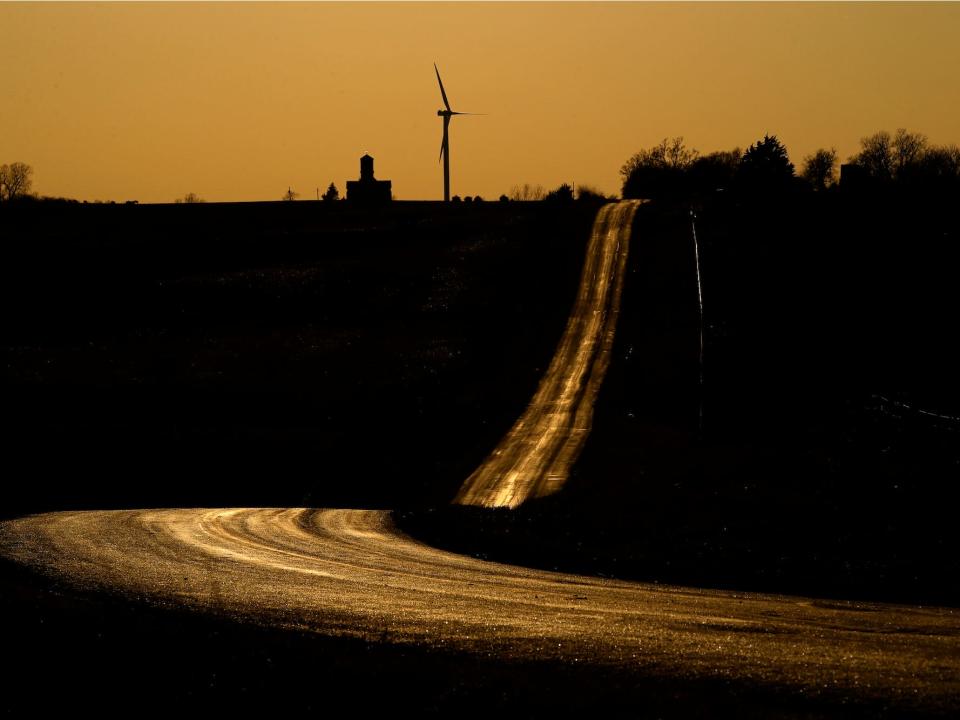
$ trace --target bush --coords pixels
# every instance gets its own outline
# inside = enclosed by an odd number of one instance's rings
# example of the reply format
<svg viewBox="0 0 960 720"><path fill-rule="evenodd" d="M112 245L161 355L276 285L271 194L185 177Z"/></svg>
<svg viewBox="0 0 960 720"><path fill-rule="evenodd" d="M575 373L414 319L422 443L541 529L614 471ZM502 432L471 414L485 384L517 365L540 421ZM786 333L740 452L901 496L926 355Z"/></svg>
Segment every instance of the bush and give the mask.
<svg viewBox="0 0 960 720"><path fill-rule="evenodd" d="M589 185L581 185L577 187L576 197L578 201L589 202L605 202L615 200L615 198L608 196L601 191Z"/></svg>
<svg viewBox="0 0 960 720"><path fill-rule="evenodd" d="M552 203L572 203L574 198L573 190L569 184L564 183L555 189L551 191L544 197L544 201Z"/></svg>

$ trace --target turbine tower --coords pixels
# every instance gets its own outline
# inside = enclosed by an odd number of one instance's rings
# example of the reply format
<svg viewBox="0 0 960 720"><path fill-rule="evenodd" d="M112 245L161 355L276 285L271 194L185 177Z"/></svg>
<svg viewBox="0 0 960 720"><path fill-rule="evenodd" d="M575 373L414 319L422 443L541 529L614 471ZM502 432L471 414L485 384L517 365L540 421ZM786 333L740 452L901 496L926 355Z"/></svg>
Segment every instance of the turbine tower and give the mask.
<svg viewBox="0 0 960 720"><path fill-rule="evenodd" d="M452 115L478 115L482 113L469 113L452 111L443 86L436 63L434 63L435 70L445 108L437 111L437 114L443 118L443 135L440 153L440 158L443 162L444 176L444 201L449 203L450 199L449 151L449 126Z"/></svg>

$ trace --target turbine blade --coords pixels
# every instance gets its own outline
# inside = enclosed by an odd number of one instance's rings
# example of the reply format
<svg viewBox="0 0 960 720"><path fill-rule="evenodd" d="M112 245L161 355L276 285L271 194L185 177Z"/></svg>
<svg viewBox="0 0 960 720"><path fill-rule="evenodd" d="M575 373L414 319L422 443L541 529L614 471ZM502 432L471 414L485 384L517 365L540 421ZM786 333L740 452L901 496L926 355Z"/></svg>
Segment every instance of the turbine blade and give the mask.
<svg viewBox="0 0 960 720"><path fill-rule="evenodd" d="M461 112L457 112L451 111L451 114L456 115L465 115L482 116L487 115L487 113L483 113Z"/></svg>
<svg viewBox="0 0 960 720"><path fill-rule="evenodd" d="M437 68L436 63L434 63L435 70L444 103L446 107L447 111L452 111L449 103Z"/></svg>
<svg viewBox="0 0 960 720"><path fill-rule="evenodd" d="M449 153L449 135L448 131L450 120L450 116L443 116L443 134L441 144L441 148L440 159L442 160L444 156L444 153Z"/></svg>
<svg viewBox="0 0 960 720"><path fill-rule="evenodd" d="M444 153L445 148L445 144L443 140L441 141L440 154L438 159L438 163L442 161Z"/></svg>

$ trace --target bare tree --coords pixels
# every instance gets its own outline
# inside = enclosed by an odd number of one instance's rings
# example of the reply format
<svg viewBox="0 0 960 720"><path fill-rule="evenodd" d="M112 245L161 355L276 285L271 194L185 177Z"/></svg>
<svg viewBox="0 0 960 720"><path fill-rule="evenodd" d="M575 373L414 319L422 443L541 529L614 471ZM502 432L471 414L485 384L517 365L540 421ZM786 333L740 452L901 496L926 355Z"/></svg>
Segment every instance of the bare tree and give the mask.
<svg viewBox="0 0 960 720"><path fill-rule="evenodd" d="M206 201L195 193L191 192L186 194L183 198L179 198L175 200L175 204L196 204L203 203Z"/></svg>
<svg viewBox="0 0 960 720"><path fill-rule="evenodd" d="M25 163L18 162L0 166L0 200L12 200L29 194L32 187L33 168Z"/></svg>
<svg viewBox="0 0 960 720"><path fill-rule="evenodd" d="M838 160L838 151L834 148L826 149L822 148L804 158L801 177L811 185L814 190L821 191L832 185L836 182L836 171Z"/></svg>
<svg viewBox="0 0 960 720"><path fill-rule="evenodd" d="M893 138L891 146L892 154L892 164L895 177L901 175L905 169L918 163L924 155L928 145L927 137L921 133L910 133L904 128L898 128Z"/></svg>
<svg viewBox="0 0 960 720"><path fill-rule="evenodd" d="M516 185L511 188L510 195L510 200L523 201L536 201L541 200L546 196L546 191L542 185L532 185L527 182L522 185Z"/></svg>
<svg viewBox="0 0 960 720"><path fill-rule="evenodd" d="M893 135L886 131L881 131L873 135L861 139L861 152L850 159L862 167L871 177L881 180L897 180L902 179L921 164L929 148L927 137L921 133L912 133L900 127Z"/></svg>
<svg viewBox="0 0 960 720"><path fill-rule="evenodd" d="M620 173L626 180L639 169L650 167L658 168L685 169L691 165L699 156L699 152L695 149L685 147L683 136L678 136L672 139L665 138L657 145L651 148L642 150L634 154L621 168Z"/></svg>
<svg viewBox="0 0 960 720"><path fill-rule="evenodd" d="M933 146L926 149L920 162L923 173L929 178L934 178L943 180L960 181L960 147L952 145Z"/></svg>
<svg viewBox="0 0 960 720"><path fill-rule="evenodd" d="M655 197L677 193L683 185L686 172L700 156L696 149L686 147L682 135L672 139L664 138L658 145L637 152L622 166L620 173L623 178L622 193L623 197Z"/></svg>
<svg viewBox="0 0 960 720"><path fill-rule="evenodd" d="M289 186L287 192L283 195L282 199L285 201L294 201L299 197L299 193L295 192Z"/></svg>
<svg viewBox="0 0 960 720"><path fill-rule="evenodd" d="M893 160L892 139L889 132L881 131L872 135L861 139L861 151L850 159L856 164L862 167L870 177L882 180L888 180L892 178L893 172Z"/></svg>

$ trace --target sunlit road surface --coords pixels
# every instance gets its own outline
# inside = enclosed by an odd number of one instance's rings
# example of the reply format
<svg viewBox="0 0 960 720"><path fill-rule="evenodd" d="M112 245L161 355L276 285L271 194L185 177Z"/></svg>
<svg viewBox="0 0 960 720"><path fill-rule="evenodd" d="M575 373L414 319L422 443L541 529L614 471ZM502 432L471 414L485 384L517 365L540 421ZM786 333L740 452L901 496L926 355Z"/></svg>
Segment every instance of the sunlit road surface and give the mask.
<svg viewBox="0 0 960 720"><path fill-rule="evenodd" d="M595 401L609 363L619 309L633 218L640 201L629 200L603 206L597 216L588 246L577 297L565 330L550 365L526 410L486 460L464 483L455 499L455 503L488 507L516 507L531 498L553 494L564 485L590 431Z"/></svg>
<svg viewBox="0 0 960 720"><path fill-rule="evenodd" d="M385 511L283 509L180 509L52 513L0 523L0 553L82 591L102 590L163 605L177 605L271 626L294 627L332 635L344 635L525 659L557 659L682 678L723 678L798 691L807 696L840 694L848 700L879 699L893 707L947 709L960 706L960 614L957 610L813 600L793 597L676 588L532 570L460 556L419 543L398 531Z"/></svg>

